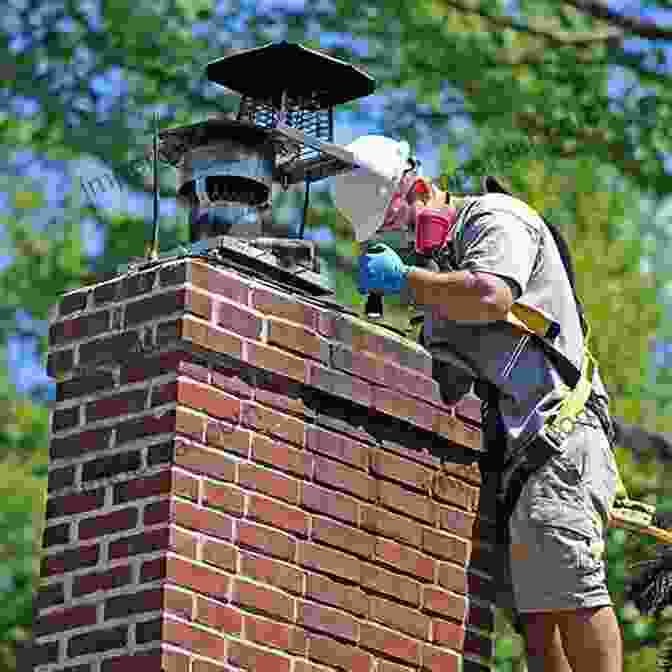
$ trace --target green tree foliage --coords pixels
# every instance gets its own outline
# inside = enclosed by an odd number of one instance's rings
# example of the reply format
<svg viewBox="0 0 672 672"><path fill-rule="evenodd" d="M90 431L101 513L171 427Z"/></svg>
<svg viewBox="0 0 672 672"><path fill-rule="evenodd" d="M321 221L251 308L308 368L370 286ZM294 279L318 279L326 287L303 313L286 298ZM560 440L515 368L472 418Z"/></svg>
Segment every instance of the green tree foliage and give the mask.
<svg viewBox="0 0 672 672"><path fill-rule="evenodd" d="M233 111L236 99L203 79L204 64L233 50L284 37L318 47L329 44L333 54L360 63L379 79L381 96L348 106L349 120L366 122L368 132L385 132L436 150L453 189L474 189L485 171L505 175L518 193L566 231L575 255L579 288L593 328L593 346L613 397L613 411L627 421L665 429L646 395L648 341L661 318L656 299L669 277L661 244L666 231L651 226L650 210L672 190L672 175L665 159L670 150L672 103L667 49L672 30L654 21L608 9L606 4L579 0L521 0L515 5L498 0L418 0L412 4L378 0L329 0L304 6L237 0L225 3L106 0L94 4L63 0L7 0L0 29L0 196L2 200L0 286L0 563L0 672L12 672L14 643L29 635L31 593L36 584L46 478L48 407L49 392L41 384L20 392L8 375L9 344L31 345L44 363L48 312L60 293L83 284L144 252L150 233L150 217L135 210L113 210L83 202L72 167L77 160L93 158L120 179L126 194L145 198L151 183L129 163L145 153L153 111L158 110L165 128ZM628 672L650 668L653 648L666 624L640 618L621 598L628 563L643 555L647 543L613 530L609 539L610 582L626 637ZM353 275L355 250L349 228L325 199L317 199L309 213L309 229L328 226L334 237L322 252L340 300L361 310ZM619 458L630 494L669 504L662 471L654 458L637 462L620 447ZM498 669L519 669L523 659L516 638L501 636L498 646ZM166 250L187 238L184 216L162 218L162 247ZM387 319L402 329L407 321L406 308L390 298ZM172 193L170 171L163 173L162 189L168 201ZM668 9L668 0L656 0L646 7Z"/></svg>

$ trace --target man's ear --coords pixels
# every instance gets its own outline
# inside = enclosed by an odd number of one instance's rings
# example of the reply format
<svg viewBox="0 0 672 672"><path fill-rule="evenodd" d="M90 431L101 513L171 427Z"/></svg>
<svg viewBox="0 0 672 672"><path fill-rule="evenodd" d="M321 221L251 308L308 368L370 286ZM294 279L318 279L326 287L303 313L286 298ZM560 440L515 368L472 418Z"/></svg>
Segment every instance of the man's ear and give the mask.
<svg viewBox="0 0 672 672"><path fill-rule="evenodd" d="M500 193L508 195L512 195L511 190L502 185L498 179L493 176L483 176L482 183L483 191L486 193Z"/></svg>

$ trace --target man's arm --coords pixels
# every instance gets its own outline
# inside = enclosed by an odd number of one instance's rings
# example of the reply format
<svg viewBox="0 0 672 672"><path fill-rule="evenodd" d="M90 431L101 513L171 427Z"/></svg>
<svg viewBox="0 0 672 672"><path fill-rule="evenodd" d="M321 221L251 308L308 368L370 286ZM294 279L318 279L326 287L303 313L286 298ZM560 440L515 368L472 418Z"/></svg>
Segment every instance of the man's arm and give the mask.
<svg viewBox="0 0 672 672"><path fill-rule="evenodd" d="M505 319L514 301L514 297L510 286L504 279L493 274L466 270L446 273L438 273L418 268L412 268L407 275L408 285L418 305L435 307L439 310L441 318L458 322L491 322Z"/></svg>

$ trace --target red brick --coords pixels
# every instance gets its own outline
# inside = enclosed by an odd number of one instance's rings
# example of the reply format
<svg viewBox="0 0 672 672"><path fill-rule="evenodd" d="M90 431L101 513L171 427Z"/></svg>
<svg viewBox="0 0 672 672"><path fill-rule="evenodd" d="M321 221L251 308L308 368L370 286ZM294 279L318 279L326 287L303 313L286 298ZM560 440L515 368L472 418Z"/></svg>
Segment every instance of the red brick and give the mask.
<svg viewBox="0 0 672 672"><path fill-rule="evenodd" d="M467 606L467 602L464 596L455 594L447 591L429 587L425 587L423 599L423 609L431 613L436 613L460 622L464 622Z"/></svg>
<svg viewBox="0 0 672 672"><path fill-rule="evenodd" d="M250 402L244 402L242 412L242 423L263 433L272 435L284 441L301 447L305 445L305 425L303 421L271 410Z"/></svg>
<svg viewBox="0 0 672 672"><path fill-rule="evenodd" d="M412 609L398 604L394 602L375 597L370 597L370 612L369 616L370 620L376 621L418 639L428 640L429 634L429 629L430 621L429 617L423 614L419 613L417 609Z"/></svg>
<svg viewBox="0 0 672 672"><path fill-rule="evenodd" d="M169 615L164 618L162 638L165 642L207 657L217 660L225 659L227 640L206 630L172 619Z"/></svg>
<svg viewBox="0 0 672 672"><path fill-rule="evenodd" d="M70 435L62 438L55 438L50 441L49 454L52 459L59 459L76 457L85 453L89 453L105 449L109 447L111 432L111 428L104 428L100 429L92 430Z"/></svg>
<svg viewBox="0 0 672 672"><path fill-rule="evenodd" d="M308 657L331 667L335 667L348 672L372 672L372 658L369 654L354 646L341 643L332 638L314 635L310 635Z"/></svg>
<svg viewBox="0 0 672 672"><path fill-rule="evenodd" d="M369 465L369 456L370 448L366 445L341 435L316 427L308 427L306 439L308 449L326 456L332 459L340 461L362 470L366 470Z"/></svg>
<svg viewBox="0 0 672 672"><path fill-rule="evenodd" d="M459 563L466 563L469 557L470 545L468 541L449 534L433 530L423 529L423 550L428 553L441 559Z"/></svg>
<svg viewBox="0 0 672 672"><path fill-rule="evenodd" d="M209 661L201 659L193 660L192 667L192 672L224 672L229 669L222 665L213 663Z"/></svg>
<svg viewBox="0 0 672 672"><path fill-rule="evenodd" d="M382 594L389 595L400 601L408 603L416 606L420 604L420 585L418 582L395 573L384 570L374 565L363 563L361 569L361 579L362 587L370 589Z"/></svg>
<svg viewBox="0 0 672 672"><path fill-rule="evenodd" d="M314 362L308 362L308 367L306 384L333 395L347 399L367 407L372 403L372 392L371 385L363 380L342 372L322 366Z"/></svg>
<svg viewBox="0 0 672 672"><path fill-rule="evenodd" d="M243 305L247 305L250 293L250 285L246 282L235 275L229 272L214 268L204 263L196 261L190 261L188 274L189 282L204 291L221 296Z"/></svg>
<svg viewBox="0 0 672 672"><path fill-rule="evenodd" d="M481 431L463 422L454 416L448 413L434 410L432 432L446 438L457 444L476 451L482 452L483 450Z"/></svg>
<svg viewBox="0 0 672 672"><path fill-rule="evenodd" d="M435 568L437 564L435 560L421 554L406 546L381 538L377 538L375 543L374 556L377 561L395 568L400 571L411 575L419 579L431 582L434 580Z"/></svg>
<svg viewBox="0 0 672 672"><path fill-rule="evenodd" d="M152 589L134 593L121 595L107 599L105 603L104 619L108 620L130 616L144 612L160 610L163 604L163 588L154 588Z"/></svg>
<svg viewBox="0 0 672 672"><path fill-rule="evenodd" d="M94 337L106 332L110 327L110 314L108 310L104 310L60 322L52 324L49 330L49 341L52 346L57 346L62 345L69 341L87 338Z"/></svg>
<svg viewBox="0 0 672 672"><path fill-rule="evenodd" d="M172 494L197 501L199 494L199 479L189 474L173 468L172 473L172 487L173 489Z"/></svg>
<svg viewBox="0 0 672 672"><path fill-rule="evenodd" d="M146 298L128 303L125 308L125 325L128 327L161 317L166 317L175 313L193 313L209 321L211 312L211 300L207 296L189 289L181 288L176 290L153 295Z"/></svg>
<svg viewBox="0 0 672 672"><path fill-rule="evenodd" d="M85 492L49 498L47 502L46 511L46 518L48 519L65 516L70 516L94 510L103 506L105 495L105 488L98 489Z"/></svg>
<svg viewBox="0 0 672 672"><path fill-rule="evenodd" d="M218 602L206 599L201 597L196 597L196 620L212 628L224 633L240 636L242 628L242 622L243 618L241 613L232 607L224 605Z"/></svg>
<svg viewBox="0 0 672 672"><path fill-rule="evenodd" d="M302 543L299 550L300 559L299 564L303 567L335 576L353 583L358 583L361 579L361 562L354 557L335 550L326 548L312 543Z"/></svg>
<svg viewBox="0 0 672 672"><path fill-rule="evenodd" d="M134 528L138 521L138 508L131 507L110 513L81 520L78 525L78 539L84 540Z"/></svg>
<svg viewBox="0 0 672 672"><path fill-rule="evenodd" d="M269 325L268 342L312 358L319 361L329 362L330 354L328 342L323 339L314 331L285 320L274 318L269 318Z"/></svg>
<svg viewBox="0 0 672 672"><path fill-rule="evenodd" d="M91 422L115 416L123 415L142 411L145 407L148 395L148 389L141 389L126 392L113 396L104 398L90 403L86 405L86 421Z"/></svg>
<svg viewBox="0 0 672 672"><path fill-rule="evenodd" d="M211 382L209 367L189 361L180 361L177 370L179 375L188 377L194 380L208 384Z"/></svg>
<svg viewBox="0 0 672 672"><path fill-rule="evenodd" d="M241 551L241 566L240 573L245 576L295 594L302 593L303 573L294 567L263 556Z"/></svg>
<svg viewBox="0 0 672 672"><path fill-rule="evenodd" d="M114 504L119 504L134 500L160 495L166 495L171 493L172 483L173 482L171 470L167 469L153 475L142 478L138 478L114 485Z"/></svg>
<svg viewBox="0 0 672 672"><path fill-rule="evenodd" d="M235 571L237 555L237 551L234 546L216 541L211 539L204 539L202 547L202 561L220 568L230 571Z"/></svg>
<svg viewBox="0 0 672 672"><path fill-rule="evenodd" d="M95 625L97 617L97 609L95 605L82 605L52 612L46 615L39 616L33 628L35 635L39 637L84 626Z"/></svg>
<svg viewBox="0 0 672 672"><path fill-rule="evenodd" d="M433 493L437 499L445 501L468 511L476 511L478 506L479 496L479 489L458 479L444 473L438 472L432 485Z"/></svg>
<svg viewBox="0 0 672 672"><path fill-rule="evenodd" d="M164 528L156 530L126 537L120 539L110 543L108 551L108 559L111 560L134 555L168 549L170 541L170 530Z"/></svg>
<svg viewBox="0 0 672 672"><path fill-rule="evenodd" d="M232 641L229 650L229 662L237 667L256 672L289 672L291 659L287 657L261 649L251 645Z"/></svg>
<svg viewBox="0 0 672 672"><path fill-rule="evenodd" d="M190 354L177 350L179 351L171 351L152 357L143 357L140 363L133 362L121 365L120 380L121 384L134 383L147 380L170 373L179 372L184 361L189 359Z"/></svg>
<svg viewBox="0 0 672 672"><path fill-rule="evenodd" d="M313 526L311 538L314 541L335 547L346 552L369 558L373 557L376 537L360 530L323 518L317 516L313 518Z"/></svg>
<svg viewBox="0 0 672 672"><path fill-rule="evenodd" d="M98 544L84 547L80 547L52 555L42 556L40 574L44 578L86 567L90 567L98 563L100 551Z"/></svg>
<svg viewBox="0 0 672 672"><path fill-rule="evenodd" d="M465 634L465 630L463 626L453 622L434 619L432 627L433 629L433 642L441 646L447 647L456 651L462 651L463 649Z"/></svg>
<svg viewBox="0 0 672 672"><path fill-rule="evenodd" d="M251 519L270 525L301 536L306 536L308 532L308 517L304 512L297 508L288 507L273 500L256 496L251 496L250 501L248 515Z"/></svg>
<svg viewBox="0 0 672 672"><path fill-rule="evenodd" d="M296 552L296 541L287 535L269 527L258 525L244 521L238 523L238 542L241 546L253 549L274 557L286 560L293 560Z"/></svg>
<svg viewBox="0 0 672 672"><path fill-rule="evenodd" d="M315 480L319 483L340 490L364 500L369 501L374 497L376 483L373 479L361 471L353 469L338 462L321 457L315 457Z"/></svg>
<svg viewBox="0 0 672 672"><path fill-rule="evenodd" d="M266 371L257 371L255 378L256 385L254 393L255 402L264 406L268 406L287 414L314 418L315 412L310 403L306 404L306 398L311 403L311 398L306 393L302 385L277 374Z"/></svg>
<svg viewBox="0 0 672 672"><path fill-rule="evenodd" d="M372 473L411 486L424 492L427 492L427 487L431 482L433 471L414 462L383 451L373 451L371 458Z"/></svg>
<svg viewBox="0 0 672 672"><path fill-rule="evenodd" d="M140 577L140 582L143 583L165 578L166 574L166 557L161 557L153 560L143 562L141 566Z"/></svg>
<svg viewBox="0 0 672 672"><path fill-rule="evenodd" d="M229 576L212 568L203 566L174 555L168 555L167 560L166 579L171 583L204 595L221 600L228 599L231 580Z"/></svg>
<svg viewBox="0 0 672 672"><path fill-rule="evenodd" d="M146 505L143 514L143 525L153 525L161 523L170 522L174 520L174 508L170 499L157 502L154 502Z"/></svg>
<svg viewBox="0 0 672 672"><path fill-rule="evenodd" d="M239 359L242 358L242 346L243 342L240 337L235 334L189 317L184 317L179 320L180 331L182 339L193 343L207 350L216 352L216 353L229 355Z"/></svg>
<svg viewBox="0 0 672 672"><path fill-rule="evenodd" d="M422 536L422 530L418 524L403 516L392 514L378 507L364 506L362 509L362 528L379 535L391 538L416 547L420 547Z"/></svg>
<svg viewBox="0 0 672 672"><path fill-rule="evenodd" d="M245 638L251 641L259 643L266 646L301 655L305 655L307 643L305 635L301 629L265 619L261 619L250 615L245 615Z"/></svg>
<svg viewBox="0 0 672 672"><path fill-rule="evenodd" d="M248 379L250 377L249 368L247 371L243 368L248 366L241 363L241 365L221 366L213 363L212 384L235 396L248 399L252 397L254 393L254 389Z"/></svg>
<svg viewBox="0 0 672 672"><path fill-rule="evenodd" d="M209 481L205 481L204 486L203 505L222 510L237 516L242 516L244 511L244 496L242 492L229 485L217 484Z"/></svg>
<svg viewBox="0 0 672 672"><path fill-rule="evenodd" d="M439 576L439 585L451 591L463 594L467 594L467 575L465 567L448 563L440 563Z"/></svg>
<svg viewBox="0 0 672 672"><path fill-rule="evenodd" d="M311 329L316 330L318 325L318 310L314 307L301 302L295 298L280 294L261 287L255 288L252 293L251 300L251 305L260 312L282 318L291 322L303 325Z"/></svg>
<svg viewBox="0 0 672 672"><path fill-rule="evenodd" d="M249 463L241 463L239 466L239 477L238 481L240 486L261 492L294 504L298 503L300 482L297 480L273 471L268 468Z"/></svg>
<svg viewBox="0 0 672 672"><path fill-rule="evenodd" d="M471 397L464 397L456 404L455 411L458 416L479 426L482 420L481 411L481 402L479 399L475 399Z"/></svg>
<svg viewBox="0 0 672 672"><path fill-rule="evenodd" d="M236 463L221 451L208 449L200 446L177 440L175 450L175 464L183 469L206 475L211 478L215 478L219 480L233 482L235 479Z"/></svg>
<svg viewBox="0 0 672 672"><path fill-rule="evenodd" d="M333 368L344 370L351 374L368 380L379 385L385 385L385 374L384 370L386 365L385 361L379 358L355 349L351 349L339 344L332 347L332 358L331 363Z"/></svg>
<svg viewBox="0 0 672 672"><path fill-rule="evenodd" d="M298 606L298 612L297 623L310 630L327 634L343 639L357 642L359 635L359 624L357 620L348 614L310 602L301 601Z"/></svg>
<svg viewBox="0 0 672 672"><path fill-rule="evenodd" d="M285 471L304 478L309 478L313 469L313 459L311 455L282 442L254 433L252 441L252 460L271 466L275 469Z"/></svg>
<svg viewBox="0 0 672 672"><path fill-rule="evenodd" d="M260 314L254 312L234 303L225 301L220 301L218 305L216 313L217 324L230 331L248 338L255 339L259 338L262 330L263 319Z"/></svg>
<svg viewBox="0 0 672 672"><path fill-rule="evenodd" d="M301 493L301 506L306 509L312 511L322 514L356 525L358 520L359 510L359 504L356 500L345 495L312 485L313 484L303 483Z"/></svg>
<svg viewBox="0 0 672 672"><path fill-rule="evenodd" d="M173 381L161 385L157 385L152 388L150 406L153 407L176 402L177 400L177 387L178 385L177 381Z"/></svg>
<svg viewBox="0 0 672 672"><path fill-rule="evenodd" d="M294 612L294 599L279 591L264 587L236 577L234 583L231 603L247 609L251 609L285 621L292 621Z"/></svg>
<svg viewBox="0 0 672 672"><path fill-rule="evenodd" d="M244 430L234 427L226 422L208 421L206 433L206 443L210 446L248 458L253 434L248 430Z"/></svg>
<svg viewBox="0 0 672 672"><path fill-rule="evenodd" d="M276 347L264 345L260 343L250 341L246 343L246 347L247 351L245 361L252 365L287 377L302 383L306 383L307 369L307 363L304 358L295 356Z"/></svg>
<svg viewBox="0 0 672 672"><path fill-rule="evenodd" d="M430 405L397 391L382 387L373 387L373 402L372 407L379 411L400 419L406 420L415 425L429 431L433 431L436 410Z"/></svg>
<svg viewBox="0 0 672 672"><path fill-rule="evenodd" d="M392 662L383 660L378 660L378 672L412 672L411 668L405 667Z"/></svg>
<svg viewBox="0 0 672 672"><path fill-rule="evenodd" d="M369 609L369 597L358 587L348 586L342 583L334 581L318 574L309 573L307 577L306 590L305 596L309 599L324 603L352 613L358 616L367 616Z"/></svg>
<svg viewBox="0 0 672 672"><path fill-rule="evenodd" d="M382 481L378 481L378 502L384 506L401 512L408 516L415 518L426 524L433 524L437 517L437 504L426 495L420 495L393 483Z"/></svg>
<svg viewBox="0 0 672 672"><path fill-rule="evenodd" d="M173 552L191 559L196 559L197 538L194 534L178 529L174 526L171 526L170 532L171 534L170 547Z"/></svg>
<svg viewBox="0 0 672 672"><path fill-rule="evenodd" d="M420 663L420 642L416 640L400 635L395 632L374 625L364 624L362 627L361 637L363 646L386 656L402 660L408 663L416 665Z"/></svg>
<svg viewBox="0 0 672 672"><path fill-rule="evenodd" d="M230 517L212 510L201 508L189 502L185 502L177 499L174 503L175 511L175 523L182 527L231 541L233 537L233 521Z"/></svg>
<svg viewBox="0 0 672 672"><path fill-rule="evenodd" d="M240 418L240 410L241 402L237 398L229 396L210 386L193 383L180 379L178 383L178 403L214 417L228 420L237 423Z"/></svg>
<svg viewBox="0 0 672 672"><path fill-rule="evenodd" d="M176 615L185 620L192 620L194 609L194 595L190 592L176 590L173 586L167 585L164 588L163 603L163 608L169 613Z"/></svg>
<svg viewBox="0 0 672 672"><path fill-rule="evenodd" d="M170 651L160 650L148 650L150 651L138 652L132 655L126 655L118 657L108 658L102 661L101 672L144 672L151 669L161 670L164 672L188 672L189 666L189 658L185 654Z"/></svg>
<svg viewBox="0 0 672 672"><path fill-rule="evenodd" d="M476 516L457 509L441 506L439 508L439 521L440 527L444 530L465 538L471 538L474 533L474 525L476 521Z"/></svg>
<svg viewBox="0 0 672 672"><path fill-rule="evenodd" d="M429 645L424 645L422 652L422 669L432 672L459 672L461 656L455 652L441 648L436 647Z"/></svg>

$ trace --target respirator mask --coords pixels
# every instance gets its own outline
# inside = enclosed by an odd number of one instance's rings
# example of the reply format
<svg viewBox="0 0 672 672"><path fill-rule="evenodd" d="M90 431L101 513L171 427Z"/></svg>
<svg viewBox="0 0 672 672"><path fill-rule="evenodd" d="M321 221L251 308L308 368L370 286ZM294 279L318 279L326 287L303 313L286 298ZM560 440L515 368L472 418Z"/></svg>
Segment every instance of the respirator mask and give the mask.
<svg viewBox="0 0 672 672"><path fill-rule="evenodd" d="M412 166L404 172L386 210L381 231L404 230L415 233L415 252L423 256L431 256L435 252L444 248L452 236L457 219L457 210L449 202L444 205L435 203L433 186L427 180L419 176L416 171L417 163L409 162Z"/></svg>

